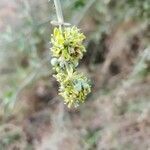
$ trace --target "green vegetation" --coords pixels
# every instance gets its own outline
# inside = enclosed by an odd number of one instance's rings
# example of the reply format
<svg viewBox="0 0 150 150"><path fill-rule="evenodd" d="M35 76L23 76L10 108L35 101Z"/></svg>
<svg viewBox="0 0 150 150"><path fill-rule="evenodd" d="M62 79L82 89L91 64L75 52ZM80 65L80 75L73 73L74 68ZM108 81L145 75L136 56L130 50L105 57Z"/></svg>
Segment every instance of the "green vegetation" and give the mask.
<svg viewBox="0 0 150 150"><path fill-rule="evenodd" d="M56 20L56 11L54 5L53 0L0 0L0 150L11 150L15 149L24 150L28 149L39 150L47 149L76 150L145 150L150 148L150 118L150 31L150 0L60 0L64 17L66 23L54 21L55 27L50 24L51 21Z"/></svg>
<svg viewBox="0 0 150 150"><path fill-rule="evenodd" d="M56 73L54 76L60 84L60 86L59 90L60 94L64 99L65 103L67 104L69 108L73 106L77 107L80 103L83 103L87 95L90 91L90 87L88 79L83 75L78 73L76 70L76 68L78 65L79 60L83 57L83 53L86 52L85 48L82 44L82 43L85 38L85 36L81 33L78 31L80 30L75 27L67 27L63 28L55 28L52 37L51 42L54 46L51 48L53 59L52 57L51 63Z"/></svg>

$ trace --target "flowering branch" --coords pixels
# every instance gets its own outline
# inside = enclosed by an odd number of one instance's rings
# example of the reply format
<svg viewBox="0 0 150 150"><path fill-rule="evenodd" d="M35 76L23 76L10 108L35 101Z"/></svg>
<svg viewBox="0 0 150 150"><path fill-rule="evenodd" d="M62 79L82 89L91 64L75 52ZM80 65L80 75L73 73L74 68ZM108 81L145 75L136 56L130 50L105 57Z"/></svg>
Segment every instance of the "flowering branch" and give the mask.
<svg viewBox="0 0 150 150"><path fill-rule="evenodd" d="M86 50L83 44L82 44L85 37L80 31L77 27L65 27L61 28L62 24L63 25L66 26L67 24L68 23L64 23L60 2L59 0L54 0L58 22L55 21L51 22L55 25L59 26L60 28L54 28L54 31L51 37L52 48L51 49L53 59L52 57L51 63L55 72L54 76L59 83L60 83L59 94L64 98L65 104L67 104L69 108L72 107L77 107L79 104L84 102L86 97L90 92L91 91L91 87L89 83L89 81L84 75L80 73L76 70L78 65L79 60L82 59L83 55L86 51Z"/></svg>

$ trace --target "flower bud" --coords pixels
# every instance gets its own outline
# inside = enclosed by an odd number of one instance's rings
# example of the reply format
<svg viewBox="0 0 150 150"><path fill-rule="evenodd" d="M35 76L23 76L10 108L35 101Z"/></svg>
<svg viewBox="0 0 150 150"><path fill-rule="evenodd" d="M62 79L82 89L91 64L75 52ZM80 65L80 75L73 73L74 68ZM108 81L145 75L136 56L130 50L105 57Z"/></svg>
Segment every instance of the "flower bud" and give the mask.
<svg viewBox="0 0 150 150"><path fill-rule="evenodd" d="M58 59L56 58L52 58L51 61L51 65L54 66L58 65Z"/></svg>

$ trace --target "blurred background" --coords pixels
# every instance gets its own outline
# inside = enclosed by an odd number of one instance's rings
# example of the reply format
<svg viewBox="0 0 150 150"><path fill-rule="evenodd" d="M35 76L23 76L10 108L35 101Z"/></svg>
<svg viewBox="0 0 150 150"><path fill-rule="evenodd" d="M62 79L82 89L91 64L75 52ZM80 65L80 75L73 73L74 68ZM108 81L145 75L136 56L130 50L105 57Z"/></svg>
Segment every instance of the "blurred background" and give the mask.
<svg viewBox="0 0 150 150"><path fill-rule="evenodd" d="M81 61L78 69L86 74L92 80L92 91L85 103L80 106L76 109L68 109L63 103L63 99L58 96L58 84L52 76L53 72L50 63L51 58L50 53L50 36L54 28L49 22L56 19L56 14L53 1L43 0L0 0L0 150L150 150L150 0L144 0L61 0L65 21L77 26L86 36L85 44L87 52Z"/></svg>

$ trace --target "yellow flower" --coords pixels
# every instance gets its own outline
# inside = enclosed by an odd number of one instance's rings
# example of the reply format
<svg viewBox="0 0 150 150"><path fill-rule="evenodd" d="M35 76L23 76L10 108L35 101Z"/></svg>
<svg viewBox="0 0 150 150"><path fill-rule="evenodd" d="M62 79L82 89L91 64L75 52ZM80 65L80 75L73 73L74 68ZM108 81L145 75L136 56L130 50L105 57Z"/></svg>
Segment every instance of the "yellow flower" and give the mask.
<svg viewBox="0 0 150 150"><path fill-rule="evenodd" d="M55 28L53 33L51 37L51 42L53 46L52 46L51 50L53 58L51 61L52 66L55 71L55 75L54 76L59 83L60 83L59 94L64 98L64 102L69 106L67 107L75 107L84 102L86 97L90 92L91 91L91 87L89 83L89 81L85 76L81 74L76 71L76 67L78 66L78 60L82 58L84 53L86 52L85 48L82 43L85 38L85 36L80 31L77 27L67 27L62 29L60 28Z"/></svg>

